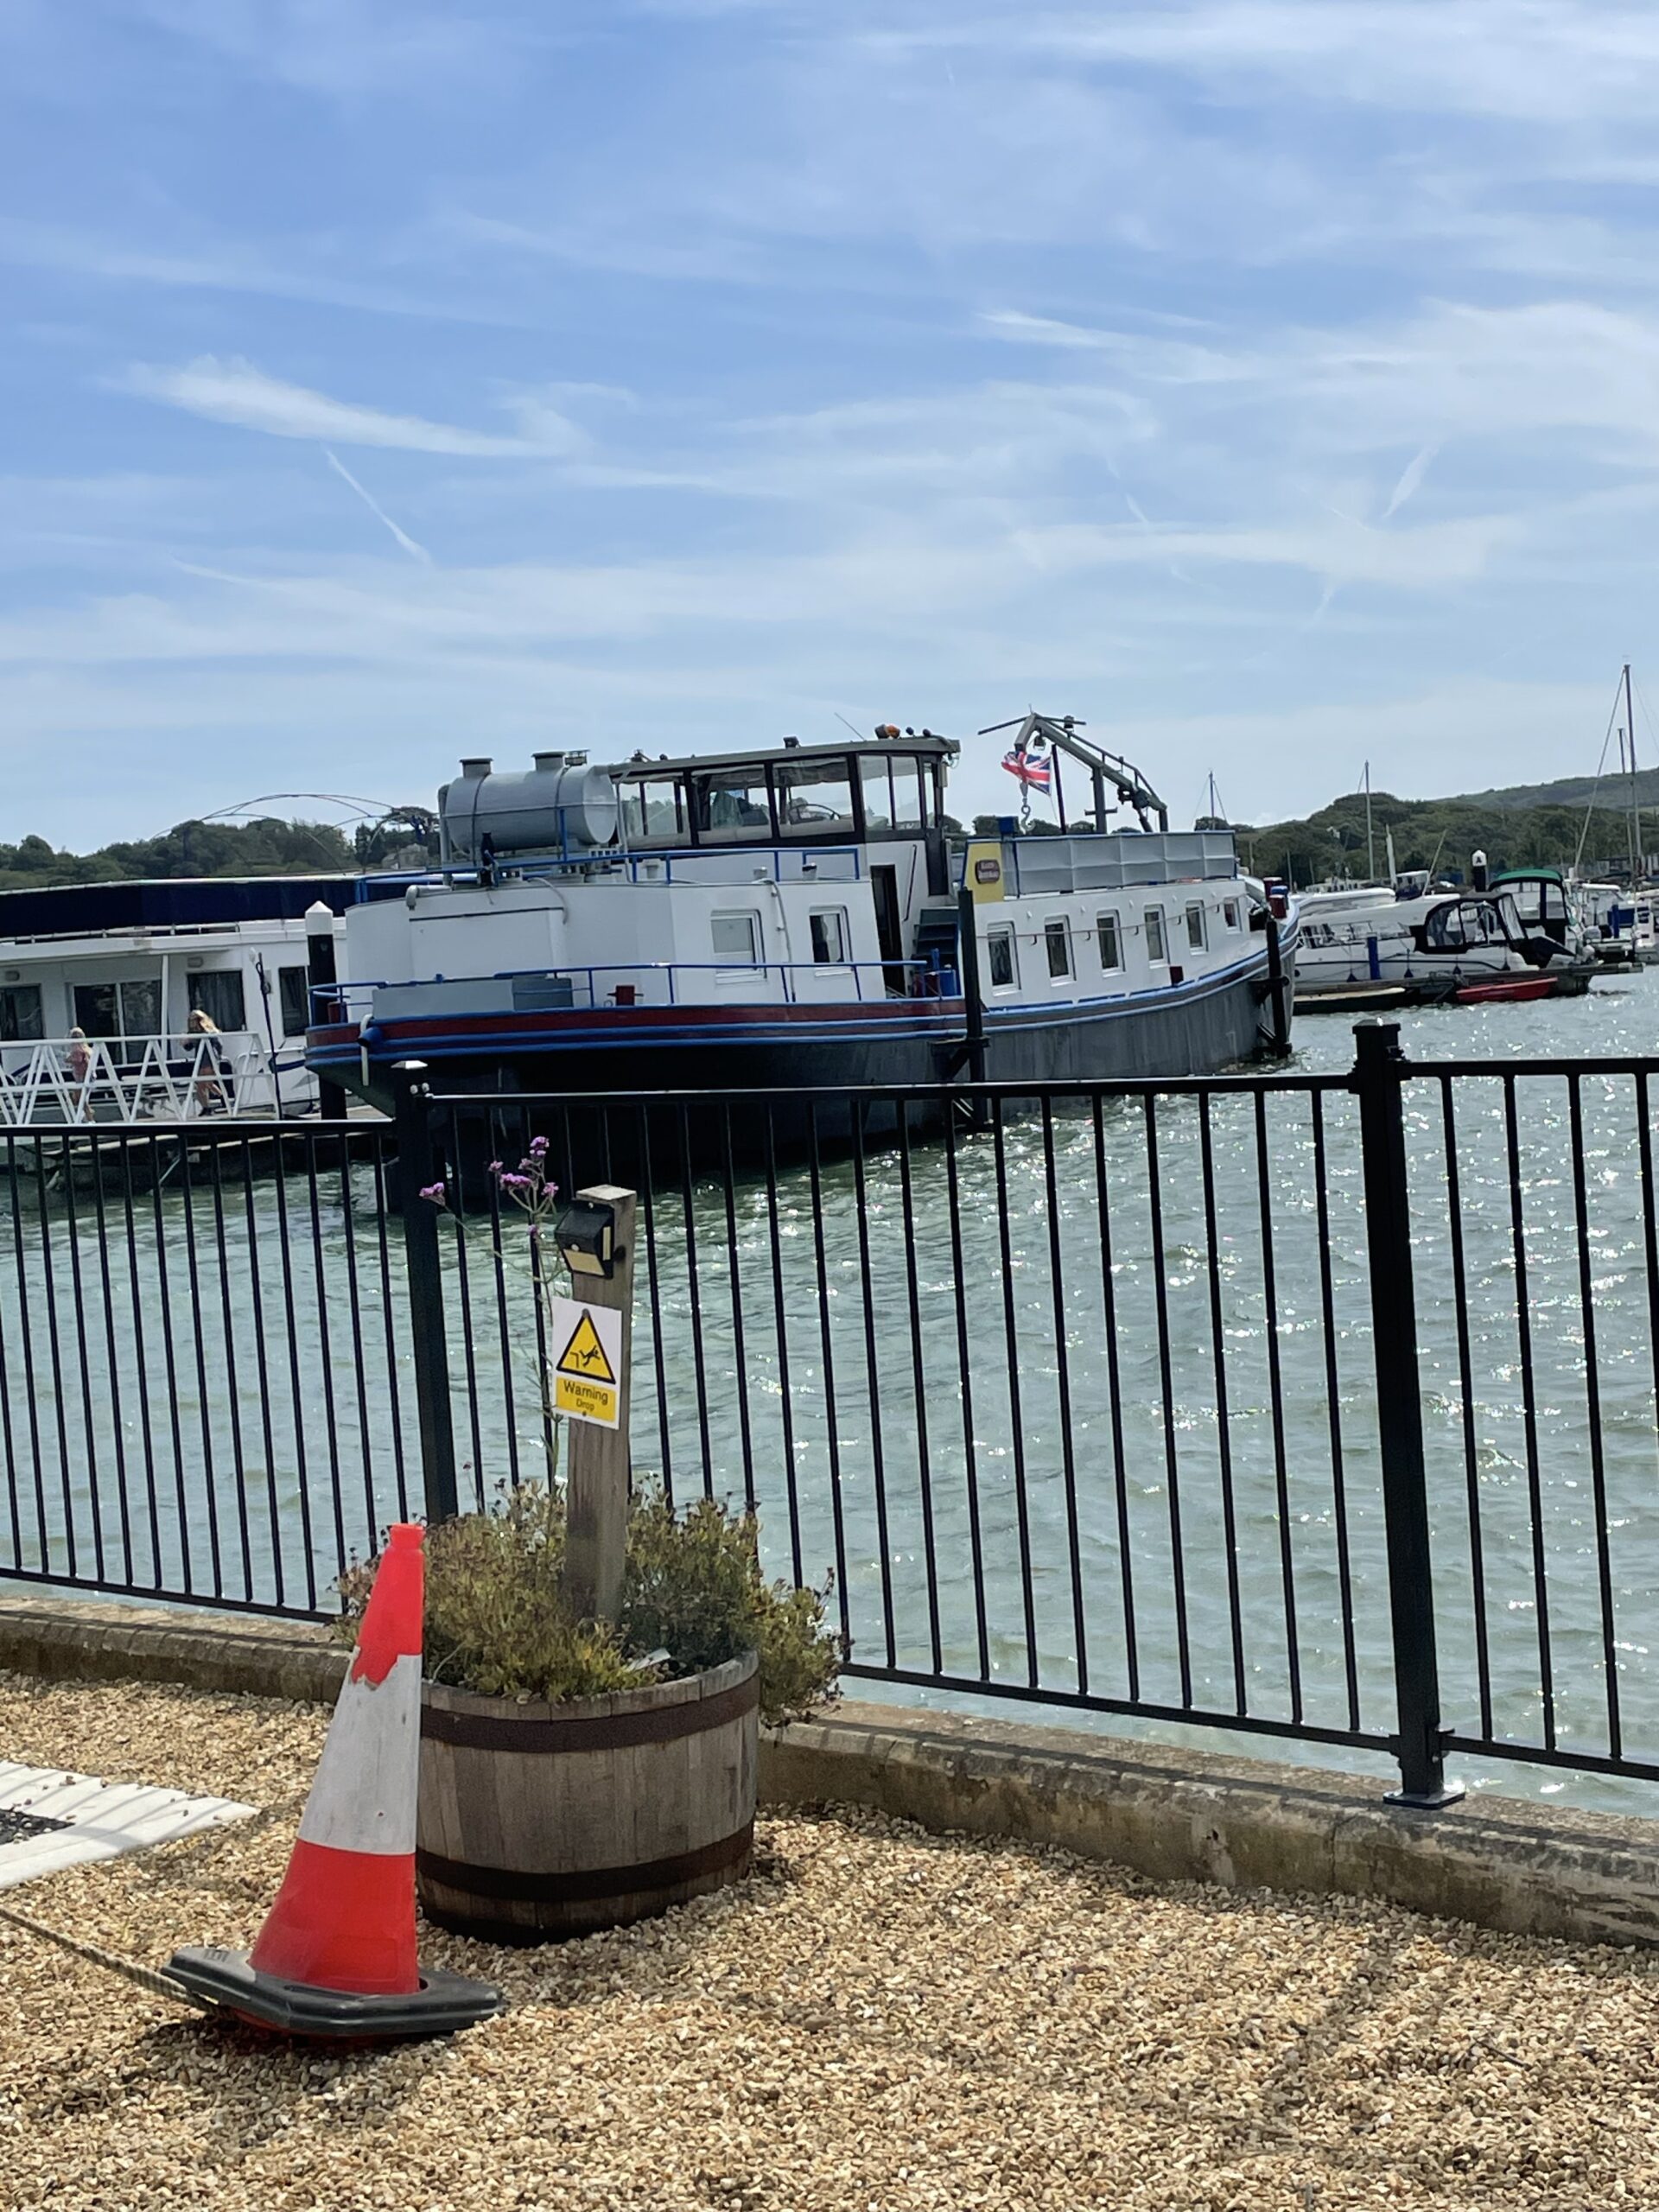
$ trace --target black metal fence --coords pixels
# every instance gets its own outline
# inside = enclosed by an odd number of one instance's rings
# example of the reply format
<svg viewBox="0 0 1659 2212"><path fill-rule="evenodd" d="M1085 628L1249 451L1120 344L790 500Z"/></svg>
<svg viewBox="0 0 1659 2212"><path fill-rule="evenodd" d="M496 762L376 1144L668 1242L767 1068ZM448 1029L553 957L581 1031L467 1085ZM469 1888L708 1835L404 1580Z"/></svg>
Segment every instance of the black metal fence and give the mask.
<svg viewBox="0 0 1659 2212"><path fill-rule="evenodd" d="M1407 1065L1368 1027L1352 1073L895 1094L477 1099L410 1088L397 1124L17 1133L3 1140L12 1253L0 1252L0 1575L304 1615L327 1611L339 1569L412 1500L474 1503L556 1465L561 1438L543 1417L542 1319L524 1225L485 1168L545 1135L563 1186L620 1180L640 1191L632 1435L636 1479L753 1503L773 1572L829 1584L855 1679L1390 1752L1410 1800L1435 1802L1447 1749L1659 1780L1659 1667L1649 1649L1659 1593L1659 1295L1649 1061ZM442 1210L413 1194L443 1179Z"/></svg>

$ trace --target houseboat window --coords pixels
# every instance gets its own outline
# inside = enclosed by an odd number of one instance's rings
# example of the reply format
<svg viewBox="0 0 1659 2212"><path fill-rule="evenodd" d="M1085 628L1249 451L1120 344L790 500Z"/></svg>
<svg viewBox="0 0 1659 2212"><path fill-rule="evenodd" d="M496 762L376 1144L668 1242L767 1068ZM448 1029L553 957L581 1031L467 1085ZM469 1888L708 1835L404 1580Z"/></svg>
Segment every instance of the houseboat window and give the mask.
<svg viewBox="0 0 1659 2212"><path fill-rule="evenodd" d="M1224 912L1226 927L1229 931L1236 931L1240 926L1238 901L1230 899L1224 902Z"/></svg>
<svg viewBox="0 0 1659 2212"><path fill-rule="evenodd" d="M1118 916L1114 912L1100 914L1097 918L1097 931L1100 960L1103 969L1109 972L1122 969L1122 963Z"/></svg>
<svg viewBox="0 0 1659 2212"><path fill-rule="evenodd" d="M716 914L712 917L712 943L715 963L725 966L757 966L759 942L758 917L753 911Z"/></svg>
<svg viewBox="0 0 1659 2212"><path fill-rule="evenodd" d="M240 1032L247 1027L242 975L234 971L204 971L188 976L188 1001L191 1010L203 1010L220 1031Z"/></svg>
<svg viewBox="0 0 1659 2212"><path fill-rule="evenodd" d="M113 1038L118 1034L117 989L113 983L77 984L73 992L75 1023L90 1038Z"/></svg>
<svg viewBox="0 0 1659 2212"><path fill-rule="evenodd" d="M1204 950L1206 944L1205 910L1200 902L1187 904L1185 910L1185 919L1189 948L1192 950Z"/></svg>
<svg viewBox="0 0 1659 2212"><path fill-rule="evenodd" d="M699 773L691 782L694 817L699 833L715 838L730 836L770 835L772 828L765 769L737 764L728 772L713 771Z"/></svg>
<svg viewBox="0 0 1659 2212"><path fill-rule="evenodd" d="M278 976L281 1033L284 1038L302 1036L310 1021L308 968L301 963L279 967Z"/></svg>
<svg viewBox="0 0 1659 2212"><path fill-rule="evenodd" d="M1163 964L1166 959L1165 938L1165 917L1161 908L1152 908L1144 911L1144 921L1148 962L1154 964Z"/></svg>
<svg viewBox="0 0 1659 2212"><path fill-rule="evenodd" d="M842 756L827 760L782 763L775 769L779 826L783 829L851 829L855 820L853 794L848 760Z"/></svg>
<svg viewBox="0 0 1659 2212"><path fill-rule="evenodd" d="M1045 937L1048 972L1052 979L1061 979L1071 975L1070 935L1068 923L1056 918L1045 925Z"/></svg>
<svg viewBox="0 0 1659 2212"><path fill-rule="evenodd" d="M988 931L987 939L990 986L995 988L1010 986L1016 982L1016 973L1013 930L1007 926Z"/></svg>
<svg viewBox="0 0 1659 2212"><path fill-rule="evenodd" d="M158 1037L162 1031L160 978L124 981L119 987L122 1033L128 1039L146 1039Z"/></svg>
<svg viewBox="0 0 1659 2212"><path fill-rule="evenodd" d="M22 985L0 988L0 1041L10 1042L39 1039L43 1036L41 992L38 985Z"/></svg>
<svg viewBox="0 0 1659 2212"><path fill-rule="evenodd" d="M813 961L819 964L842 964L848 960L846 910L832 909L810 912L810 922Z"/></svg>

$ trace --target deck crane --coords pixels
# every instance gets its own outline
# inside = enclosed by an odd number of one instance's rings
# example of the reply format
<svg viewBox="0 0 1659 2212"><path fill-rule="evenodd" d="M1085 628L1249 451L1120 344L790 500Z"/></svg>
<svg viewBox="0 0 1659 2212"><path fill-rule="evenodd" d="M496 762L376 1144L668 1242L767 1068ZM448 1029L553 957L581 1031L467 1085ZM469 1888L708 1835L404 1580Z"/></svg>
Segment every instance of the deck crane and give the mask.
<svg viewBox="0 0 1659 2212"><path fill-rule="evenodd" d="M1077 734L1085 725L1069 715L1057 719L1032 711L1023 717L980 730L979 735L992 734L1012 729L1017 732L1004 762L1017 776L1028 757L1040 759L1044 752L1065 753L1087 769L1091 781L1093 826L1099 834L1106 834L1109 812L1105 789L1109 782L1121 801L1134 808L1141 831L1152 830L1151 815L1156 815L1158 830L1168 830L1167 806L1137 768L1123 758L1112 754ZM1062 830L1066 827L1057 768L1053 782ZM1029 811L1029 784L1021 777L1026 813Z"/></svg>

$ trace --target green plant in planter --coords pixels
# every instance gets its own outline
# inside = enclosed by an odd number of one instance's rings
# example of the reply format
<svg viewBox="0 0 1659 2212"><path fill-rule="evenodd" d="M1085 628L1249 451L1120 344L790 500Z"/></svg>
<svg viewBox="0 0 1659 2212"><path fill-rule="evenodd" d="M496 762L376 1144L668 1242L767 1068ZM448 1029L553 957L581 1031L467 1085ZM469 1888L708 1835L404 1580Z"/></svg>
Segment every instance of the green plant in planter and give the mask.
<svg viewBox="0 0 1659 2212"><path fill-rule="evenodd" d="M687 1676L756 1650L761 1715L770 1723L796 1716L832 1696L841 1656L840 1636L827 1625L823 1592L766 1581L760 1565L755 1518L705 1498L677 1516L659 1492L642 1492L631 1504L622 1606L615 1624L574 1619L563 1592L565 1521L563 1495L538 1484L510 1489L496 1510L465 1516L429 1529L427 1540L424 1663L429 1678L482 1694L557 1702L639 1688L652 1680ZM350 1568L339 1585L346 1605L339 1632L350 1640L372 1583L372 1562Z"/></svg>

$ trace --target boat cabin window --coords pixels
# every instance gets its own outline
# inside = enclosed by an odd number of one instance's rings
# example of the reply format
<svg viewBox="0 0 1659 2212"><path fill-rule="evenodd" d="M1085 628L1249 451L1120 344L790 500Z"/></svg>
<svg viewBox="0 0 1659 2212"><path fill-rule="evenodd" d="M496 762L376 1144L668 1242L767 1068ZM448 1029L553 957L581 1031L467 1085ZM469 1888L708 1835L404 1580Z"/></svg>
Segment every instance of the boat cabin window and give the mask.
<svg viewBox="0 0 1659 2212"><path fill-rule="evenodd" d="M119 982L101 982L74 985L73 994L75 1024L90 1038L111 1039L153 1038L161 1033L162 1017L159 978L138 978Z"/></svg>
<svg viewBox="0 0 1659 2212"><path fill-rule="evenodd" d="M1096 926L1100 960L1103 970L1109 972L1121 969L1122 963L1118 917L1115 912L1098 915Z"/></svg>
<svg viewBox="0 0 1659 2212"><path fill-rule="evenodd" d="M1503 918L1496 906L1479 899L1446 904L1432 911L1426 924L1426 944L1430 950L1453 950L1508 942Z"/></svg>
<svg viewBox="0 0 1659 2212"><path fill-rule="evenodd" d="M819 829L851 830L855 825L854 798L849 761L842 756L830 759L779 764L774 772L780 830Z"/></svg>
<svg viewBox="0 0 1659 2212"><path fill-rule="evenodd" d="M188 978L188 1001L191 1011L202 1010L220 1031L238 1032L247 1028L243 980L240 972L220 970L191 974Z"/></svg>
<svg viewBox="0 0 1659 2212"><path fill-rule="evenodd" d="M43 1034L41 994L39 985L20 985L0 988L0 1041L11 1042L40 1039Z"/></svg>
<svg viewBox="0 0 1659 2212"><path fill-rule="evenodd" d="M1045 934L1047 968L1051 979L1063 979L1071 975L1069 924L1059 918L1046 923Z"/></svg>
<svg viewBox="0 0 1659 2212"><path fill-rule="evenodd" d="M863 788L866 827L870 830L922 828L928 819L921 766L914 757L899 754L861 758L858 765Z"/></svg>
<svg viewBox="0 0 1659 2212"><path fill-rule="evenodd" d="M115 1039L119 1033L117 992L114 983L77 984L73 990L74 1023L88 1038Z"/></svg>
<svg viewBox="0 0 1659 2212"><path fill-rule="evenodd" d="M1165 938L1165 918L1162 908L1145 909L1144 920L1148 962L1154 965L1164 964L1167 958Z"/></svg>
<svg viewBox="0 0 1659 2212"><path fill-rule="evenodd" d="M1202 903L1193 902L1187 905L1185 910L1185 920L1189 949L1200 950L1205 949L1207 942L1205 910Z"/></svg>
<svg viewBox="0 0 1659 2212"><path fill-rule="evenodd" d="M991 988L1012 986L1017 980L1013 929L1004 925L988 931L987 940L988 972Z"/></svg>
<svg viewBox="0 0 1659 2212"><path fill-rule="evenodd" d="M683 840L689 836L683 790L677 778L668 777L636 784L618 784L625 842Z"/></svg>
<svg viewBox="0 0 1659 2212"><path fill-rule="evenodd" d="M303 1035L310 1021L308 968L302 964L289 964L279 967L278 976L281 1033L285 1039Z"/></svg>
<svg viewBox="0 0 1659 2212"><path fill-rule="evenodd" d="M1230 931L1236 931L1240 926L1239 906L1236 899L1229 899L1224 903L1224 915L1226 927Z"/></svg>
<svg viewBox="0 0 1659 2212"><path fill-rule="evenodd" d="M159 977L123 982L120 986L120 1008L122 1033L127 1039L157 1038L162 1032L162 1013Z"/></svg>
<svg viewBox="0 0 1659 2212"><path fill-rule="evenodd" d="M844 909L815 911L809 915L813 961L818 964L843 964L848 960L847 938L847 914Z"/></svg>
<svg viewBox="0 0 1659 2212"><path fill-rule="evenodd" d="M759 916L751 911L714 914L711 922L714 958L718 965L736 967L759 964Z"/></svg>
<svg viewBox="0 0 1659 2212"><path fill-rule="evenodd" d="M716 840L732 836L772 836L772 826L769 794L765 768L735 762L730 771L703 771L691 778L690 786L694 822L699 834Z"/></svg>

